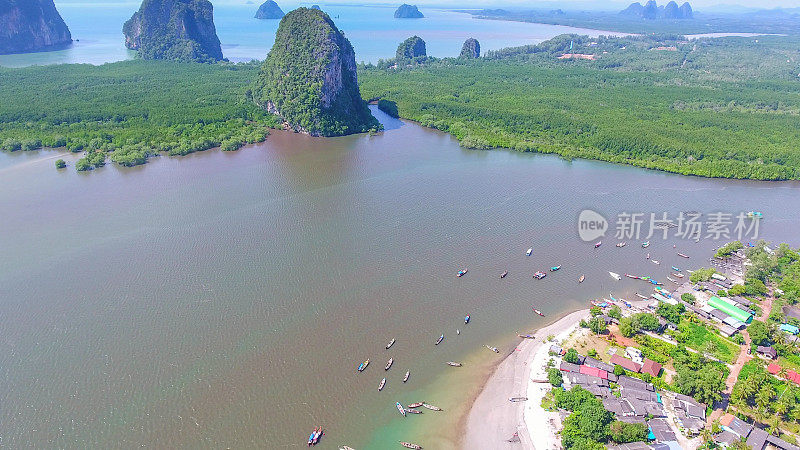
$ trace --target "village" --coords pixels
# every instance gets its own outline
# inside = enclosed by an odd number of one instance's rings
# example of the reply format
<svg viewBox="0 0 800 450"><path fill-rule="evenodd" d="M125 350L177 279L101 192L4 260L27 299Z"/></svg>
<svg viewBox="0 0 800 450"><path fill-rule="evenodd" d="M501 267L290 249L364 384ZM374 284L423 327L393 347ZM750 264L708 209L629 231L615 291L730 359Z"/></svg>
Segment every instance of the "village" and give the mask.
<svg viewBox="0 0 800 450"><path fill-rule="evenodd" d="M774 250L765 243L747 246L735 241L720 248L706 267L692 271L679 281L675 279L673 292L653 281L647 289L654 288L648 300L629 301L613 298L595 301L587 316L567 333L548 337L546 363L536 372L543 378L532 380L529 397L541 403L530 407L545 411L532 413L548 424L551 442L559 442L563 448L603 448L604 443L611 449L686 449L709 448L800 450L797 445L799 432L800 358L797 354L798 309L791 305L795 292L787 294L778 287L795 282L781 278L800 258L785 244Z"/></svg>

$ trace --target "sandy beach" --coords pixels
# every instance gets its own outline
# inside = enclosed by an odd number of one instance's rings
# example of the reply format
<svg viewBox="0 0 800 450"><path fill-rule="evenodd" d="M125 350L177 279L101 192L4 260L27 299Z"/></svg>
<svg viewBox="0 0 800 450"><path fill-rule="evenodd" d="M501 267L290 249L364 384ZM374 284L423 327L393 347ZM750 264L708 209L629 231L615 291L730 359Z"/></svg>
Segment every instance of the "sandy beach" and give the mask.
<svg viewBox="0 0 800 450"><path fill-rule="evenodd" d="M525 339L497 367L484 386L468 413L465 429L460 448L469 449L512 449L527 448L545 449L556 448L551 431L537 429L537 435L532 438L528 430L529 426L535 426L548 420L540 406L541 398L550 386L545 383L534 383L530 380L543 378L541 367L545 364L550 344L547 340L548 336L552 335L559 339L566 337L576 328L580 320L589 314L589 310L585 309L568 314L551 324L536 331L534 339ZM518 402L509 402L510 397L528 397L528 401ZM517 432L519 440L513 438Z"/></svg>

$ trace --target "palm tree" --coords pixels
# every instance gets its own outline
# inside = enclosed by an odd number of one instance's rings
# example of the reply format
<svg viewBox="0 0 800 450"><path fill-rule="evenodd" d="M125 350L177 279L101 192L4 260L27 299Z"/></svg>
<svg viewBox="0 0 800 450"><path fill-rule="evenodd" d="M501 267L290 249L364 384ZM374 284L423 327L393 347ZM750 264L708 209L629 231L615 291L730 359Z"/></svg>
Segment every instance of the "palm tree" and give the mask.
<svg viewBox="0 0 800 450"><path fill-rule="evenodd" d="M774 388L769 384L764 384L761 388L756 395L755 399L757 406L761 409L767 410L775 395Z"/></svg>
<svg viewBox="0 0 800 450"><path fill-rule="evenodd" d="M788 371L787 370L785 367L780 367L780 369L777 374L778 377L785 379Z"/></svg>
<svg viewBox="0 0 800 450"><path fill-rule="evenodd" d="M780 426L781 422L778 416L772 416L769 421L769 426L767 430L768 433L776 437L780 435Z"/></svg>

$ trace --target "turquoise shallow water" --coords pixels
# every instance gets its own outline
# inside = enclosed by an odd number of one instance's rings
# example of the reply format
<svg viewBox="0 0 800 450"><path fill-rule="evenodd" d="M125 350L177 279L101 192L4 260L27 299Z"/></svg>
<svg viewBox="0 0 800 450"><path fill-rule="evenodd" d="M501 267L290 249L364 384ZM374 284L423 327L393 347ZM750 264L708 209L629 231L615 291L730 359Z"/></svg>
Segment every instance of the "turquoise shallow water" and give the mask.
<svg viewBox="0 0 800 450"><path fill-rule="evenodd" d="M323 139L276 131L265 143L230 153L213 150L180 158L157 157L144 166L126 169L110 166L88 173L74 172L77 155L65 155L70 167L62 172L52 168L57 151L0 154L0 252L0 438L8 448L59 447L128 448L141 445L158 448L292 448L301 446L314 425L325 425L328 434L319 448L392 448L400 438L432 448L449 448L457 438L455 424L484 370L500 357L482 347L487 343L511 352L511 337L545 322L530 311L533 305L550 316L582 307L593 297L647 292L648 286L632 280L613 281L607 271L665 277L671 264L687 269L701 265L715 243L656 240L648 251L663 264L651 265L636 244L618 250L610 237L598 251L577 238L576 217L586 207L610 216L619 212L764 211L763 237L799 244L800 200L798 183L764 183L691 178L596 162L562 160L543 155L463 150L450 136L376 113L388 130L382 134ZM426 400L446 410L402 419L393 404ZM563 269L538 282L532 273L559 264ZM354 370L367 357L373 362L363 374ZM676 257L673 242L693 259ZM444 362L463 361L466 367L452 369ZM386 390L377 393L378 381L387 376ZM395 366L386 373L382 366L393 356ZM383 348L391 337L398 339L390 352ZM470 272L460 279L454 273L465 266ZM408 383L400 381L406 369L413 373ZM442 332L446 337L440 346L433 345Z"/></svg>
<svg viewBox="0 0 800 450"><path fill-rule="evenodd" d="M480 40L483 51L540 42L562 33L575 33L595 35L602 33L597 31L550 25L472 19L471 15L436 9L422 8L425 19L393 19L394 7L376 6L345 6L320 4L346 34L355 47L357 61L376 62L382 58L392 58L399 42L410 36L419 35L426 41L429 55L441 57L458 55L465 39L472 36ZM0 65L14 67L36 64L75 63L101 64L134 57L135 52L126 50L121 29L123 24L138 8L139 4L134 2L114 3L99 2L65 3L56 1L58 8L77 41L68 49L52 52L0 56ZM273 43L279 20L258 20L253 18L258 5L223 3L216 2L215 7L215 22L225 57L233 61L248 61L252 59L264 59ZM311 7L311 3L303 4L279 2L285 12L299 6Z"/></svg>

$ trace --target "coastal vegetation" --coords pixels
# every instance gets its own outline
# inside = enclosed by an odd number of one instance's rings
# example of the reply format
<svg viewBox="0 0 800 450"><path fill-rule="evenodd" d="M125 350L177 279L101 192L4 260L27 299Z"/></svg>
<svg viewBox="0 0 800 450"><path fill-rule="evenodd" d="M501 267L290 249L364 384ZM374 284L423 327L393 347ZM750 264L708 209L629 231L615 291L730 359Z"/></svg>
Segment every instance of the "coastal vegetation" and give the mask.
<svg viewBox="0 0 800 450"><path fill-rule="evenodd" d="M643 424L629 424L615 420L613 414L604 408L602 402L590 392L578 386L574 386L571 390L555 389L554 393L555 407L572 412L565 420L561 435L562 446L567 449L605 449L605 443L612 442L620 444L645 440L647 435L647 426Z"/></svg>
<svg viewBox="0 0 800 450"><path fill-rule="evenodd" d="M78 171L103 166L107 157L119 164L128 166L144 163L150 157L162 154L174 156L221 146L229 151L245 144L263 141L271 128L277 125L275 118L245 99L245 91L258 72L258 66L251 64L183 64L174 62L135 60L100 66L82 65L62 65L16 69L0 69L0 105L0 145L4 151L32 150L43 147L63 147L72 152L86 152L76 165Z"/></svg>
<svg viewBox="0 0 800 450"><path fill-rule="evenodd" d="M797 90L800 40L794 37L726 38L688 42L677 36L655 36L593 39L566 34L537 45L488 52L487 57L475 59L429 58L421 64L396 64L391 61L361 67L360 77L362 94L368 98L384 98L396 102L401 116L453 134L466 148L485 149L500 148L558 154L565 158L588 158L698 176L771 180L800 179L800 97ZM572 53L590 55L595 59L560 59L573 45Z"/></svg>

